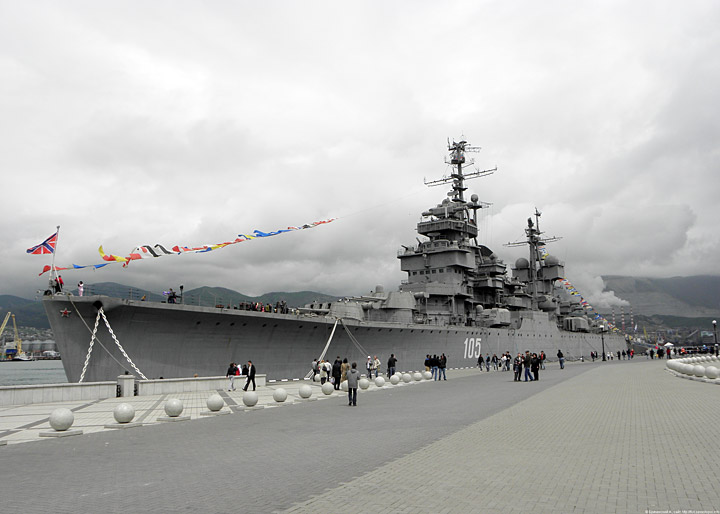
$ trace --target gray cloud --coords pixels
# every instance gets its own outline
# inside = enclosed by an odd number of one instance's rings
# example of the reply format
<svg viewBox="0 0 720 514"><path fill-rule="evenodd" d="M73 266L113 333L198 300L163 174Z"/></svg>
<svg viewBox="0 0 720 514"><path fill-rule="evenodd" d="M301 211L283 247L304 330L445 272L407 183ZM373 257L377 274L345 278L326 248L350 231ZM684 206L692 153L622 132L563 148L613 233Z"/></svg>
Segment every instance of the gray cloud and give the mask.
<svg viewBox="0 0 720 514"><path fill-rule="evenodd" d="M24 253L62 225L57 265L100 263L97 246L121 255L139 244L200 244L220 242L255 229L267 231L331 217L339 220L315 229L242 244L206 254L171 257L94 271L66 272L66 282L117 281L158 290L183 281L186 286L221 285L254 295L273 290L317 289L340 295L366 292L377 284L394 289L402 278L395 250L414 241L419 213L444 199L445 189L423 187L423 179L443 176L446 139L463 136L484 149L474 156L479 168L500 167L494 175L468 183L481 199L493 203L482 221L482 240L510 265L524 250L501 246L522 237L525 221L536 206L543 211L542 229L562 237L550 250L566 261L568 277L599 305L622 301L602 292L599 274L668 276L719 272L720 238L716 231L720 128L714 105L720 79L717 30L720 8L713 2L584 5L562 1L542 3L428 2L341 4L330 2L262 5L193 2L104 4L79 2L6 5L0 18L0 134L7 150L0 153L5 195L0 210L3 293L31 296L46 280L36 276L49 259Z"/></svg>

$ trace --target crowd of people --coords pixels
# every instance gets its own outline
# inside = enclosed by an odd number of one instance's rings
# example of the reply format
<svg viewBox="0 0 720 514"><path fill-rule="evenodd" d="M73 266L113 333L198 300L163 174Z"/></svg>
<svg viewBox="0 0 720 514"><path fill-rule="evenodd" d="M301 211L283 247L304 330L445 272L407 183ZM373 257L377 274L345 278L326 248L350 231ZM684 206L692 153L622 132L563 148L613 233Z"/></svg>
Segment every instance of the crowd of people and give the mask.
<svg viewBox="0 0 720 514"><path fill-rule="evenodd" d="M291 311L284 299L276 302L274 306L272 303L254 302L243 302L232 308L236 310L243 310L259 312L288 314Z"/></svg>
<svg viewBox="0 0 720 514"><path fill-rule="evenodd" d="M491 365L494 371L510 371L510 366L514 364L514 359L508 350L499 357L494 353L491 358L488 352L484 358L482 354L478 357L477 365L481 371L484 369L489 373ZM545 369L546 354L542 351L538 354L534 354L539 360L539 369ZM557 357L561 358L561 354Z"/></svg>
<svg viewBox="0 0 720 514"><path fill-rule="evenodd" d="M424 363L426 371L431 371L433 380L440 380L442 374L443 380L447 380L446 376L447 358L443 352L440 356L436 355L437 354L430 356L428 353Z"/></svg>

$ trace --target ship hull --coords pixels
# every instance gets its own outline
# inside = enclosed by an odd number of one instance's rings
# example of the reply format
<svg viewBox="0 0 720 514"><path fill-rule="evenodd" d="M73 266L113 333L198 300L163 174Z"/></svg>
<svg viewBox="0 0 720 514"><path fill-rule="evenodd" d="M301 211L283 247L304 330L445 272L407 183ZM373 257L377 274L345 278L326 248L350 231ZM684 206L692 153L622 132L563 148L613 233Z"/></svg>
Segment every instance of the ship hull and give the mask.
<svg viewBox="0 0 720 514"><path fill-rule="evenodd" d="M339 356L363 368L368 355L378 356L382 362L382 371L391 353L396 355L399 370L422 369L426 354L446 354L449 367L475 366L480 355L543 351L553 361L559 348L569 360L589 357L591 351L602 352L602 340L599 334L561 331L543 312L525 319L519 329L365 322L347 319L336 325L335 318L297 314L280 314L117 299L104 296L76 297L60 295L44 297L43 301L69 382L79 382L84 367L99 307L103 308L111 329L128 357L147 378L173 378L223 375L230 362L242 363L252 359L258 373L265 373L268 379L291 379L304 377L310 369L312 360L320 356L329 338L333 334L326 356L331 361ZM103 322L101 318L83 381L113 380L127 371L138 376ZM617 335L604 335L605 351L617 352L627 348L624 339Z"/></svg>

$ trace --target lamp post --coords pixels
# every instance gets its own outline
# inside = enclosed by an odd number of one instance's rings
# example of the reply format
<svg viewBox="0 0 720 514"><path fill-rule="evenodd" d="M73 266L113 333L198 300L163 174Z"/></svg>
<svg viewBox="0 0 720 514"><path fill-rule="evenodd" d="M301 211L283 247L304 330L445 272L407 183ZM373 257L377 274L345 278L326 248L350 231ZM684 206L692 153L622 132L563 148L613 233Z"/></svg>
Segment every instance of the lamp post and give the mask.
<svg viewBox="0 0 720 514"><path fill-rule="evenodd" d="M604 343L604 337L605 327L603 323L600 328L601 337L602 345L602 361L606 361L606 355Z"/></svg>
<svg viewBox="0 0 720 514"><path fill-rule="evenodd" d="M184 304L183 297L183 293L184 285L182 284L179 286L180 290L180 303L183 304Z"/></svg>
<svg viewBox="0 0 720 514"><path fill-rule="evenodd" d="M718 321L714 320L712 322L713 328L715 348L715 355L718 356L718 348L717 329L717 322Z"/></svg>

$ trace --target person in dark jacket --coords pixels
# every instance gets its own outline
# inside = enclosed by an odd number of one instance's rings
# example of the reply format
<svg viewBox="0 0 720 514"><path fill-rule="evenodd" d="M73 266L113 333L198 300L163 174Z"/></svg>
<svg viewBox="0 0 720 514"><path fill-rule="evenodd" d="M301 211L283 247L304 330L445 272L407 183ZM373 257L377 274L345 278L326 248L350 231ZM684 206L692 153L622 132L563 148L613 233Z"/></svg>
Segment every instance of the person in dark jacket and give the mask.
<svg viewBox="0 0 720 514"><path fill-rule="evenodd" d="M525 372L525 377L524 381L532 381L533 379L532 375L531 374L531 364L532 358L529 352L530 351L526 351L523 361L523 364Z"/></svg>
<svg viewBox="0 0 720 514"><path fill-rule="evenodd" d="M484 363L484 359L481 353L478 358L478 366L480 369L480 371L482 371Z"/></svg>
<svg viewBox="0 0 720 514"><path fill-rule="evenodd" d="M390 358L388 359L387 368L387 374L388 378L389 378L395 374L397 360L394 355L395 354L391 354Z"/></svg>
<svg viewBox="0 0 720 514"><path fill-rule="evenodd" d="M539 380L540 359L536 353L533 353L531 360L531 370L534 376L535 381Z"/></svg>
<svg viewBox="0 0 720 514"><path fill-rule="evenodd" d="M517 357L515 358L513 363L514 377L514 381L521 381L522 374L523 358L521 353L518 353Z"/></svg>
<svg viewBox="0 0 720 514"><path fill-rule="evenodd" d="M228 369L225 377L230 379L228 389L228 391L235 391L235 386L234 382L235 378L238 373L238 369L235 363L231 362Z"/></svg>
<svg viewBox="0 0 720 514"><path fill-rule="evenodd" d="M443 352L439 359L439 363L438 380L440 380L440 376L442 373L443 379L444 380L446 380L446 374L447 358Z"/></svg>
<svg viewBox="0 0 720 514"><path fill-rule="evenodd" d="M334 361L332 369L332 376L334 383L334 390L340 390L340 384L342 372L342 362L339 357Z"/></svg>
<svg viewBox="0 0 720 514"><path fill-rule="evenodd" d="M245 387L242 389L246 392L251 381L253 386L253 391L257 390L256 389L255 379L256 369L254 365L253 366L252 361L248 360L248 368L247 379Z"/></svg>

